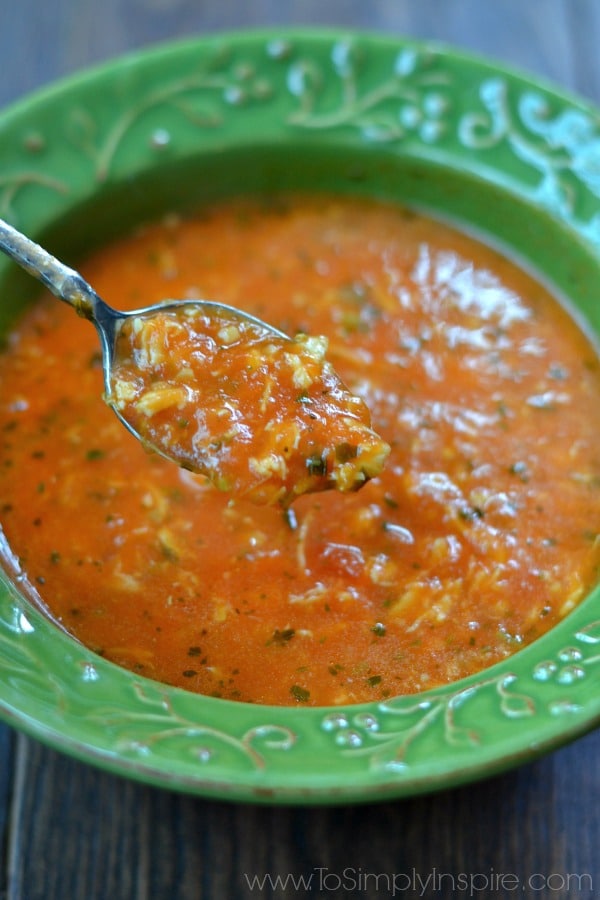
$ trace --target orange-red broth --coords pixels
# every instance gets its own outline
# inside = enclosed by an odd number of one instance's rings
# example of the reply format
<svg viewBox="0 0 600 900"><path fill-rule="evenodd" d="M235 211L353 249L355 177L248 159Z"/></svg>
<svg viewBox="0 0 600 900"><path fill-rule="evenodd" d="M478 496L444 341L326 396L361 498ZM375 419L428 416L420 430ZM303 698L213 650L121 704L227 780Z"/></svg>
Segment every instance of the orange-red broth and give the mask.
<svg viewBox="0 0 600 900"><path fill-rule="evenodd" d="M384 473L351 496L336 492L300 497L287 512L232 499L197 477L143 450L101 402L102 382L96 334L55 299L43 299L18 325L0 362L2 451L0 461L1 522L9 544L49 613L69 632L104 656L143 675L214 696L274 704L344 704L422 690L480 670L539 637L576 605L598 578L600 511L600 385L597 353L568 315L540 285L497 253L443 225L405 210L358 199L288 198L269 204L245 200L224 203L185 221L165 220L95 254L83 269L98 291L117 307L128 308L170 297L206 296L246 308L286 331L328 335L330 360L349 387L368 402L376 429L393 447Z"/></svg>

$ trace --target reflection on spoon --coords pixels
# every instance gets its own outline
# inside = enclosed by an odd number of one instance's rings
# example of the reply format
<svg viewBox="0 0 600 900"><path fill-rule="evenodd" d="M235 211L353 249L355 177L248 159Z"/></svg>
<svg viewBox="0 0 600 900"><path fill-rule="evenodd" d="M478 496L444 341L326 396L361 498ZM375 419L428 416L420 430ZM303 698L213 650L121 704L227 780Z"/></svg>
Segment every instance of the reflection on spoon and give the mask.
<svg viewBox="0 0 600 900"><path fill-rule="evenodd" d="M97 327L102 347L105 399L129 431L149 449L206 478L218 488L260 503L289 503L300 494L327 489L356 490L382 470L390 448L371 429L367 405L347 390L326 359L327 339L300 335L293 339L268 324L236 308L208 300L174 300L128 312L117 311L104 302L82 276L0 219L0 249Z"/></svg>

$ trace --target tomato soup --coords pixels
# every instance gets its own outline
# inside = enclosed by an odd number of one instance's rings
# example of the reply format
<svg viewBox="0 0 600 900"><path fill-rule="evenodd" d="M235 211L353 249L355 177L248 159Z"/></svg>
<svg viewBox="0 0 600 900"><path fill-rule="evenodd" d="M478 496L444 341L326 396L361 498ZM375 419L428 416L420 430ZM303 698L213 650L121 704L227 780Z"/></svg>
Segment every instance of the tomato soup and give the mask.
<svg viewBox="0 0 600 900"><path fill-rule="evenodd" d="M144 450L101 401L103 383L96 333L54 298L42 298L16 326L0 359L0 518L7 544L38 602L60 626L104 657L145 676L213 696L257 703L316 705L369 701L422 690L475 673L535 640L568 613L597 581L600 552L600 381L597 351L563 307L538 282L491 248L417 213L360 198L292 197L227 201L185 219L171 217L97 252L83 267L83 274L112 305L125 310L171 298L206 297L243 308L289 334L325 335L328 358L347 386L371 411L373 428L392 448L383 471L354 493L334 491L300 496L289 507L261 506L215 489L207 480Z"/></svg>

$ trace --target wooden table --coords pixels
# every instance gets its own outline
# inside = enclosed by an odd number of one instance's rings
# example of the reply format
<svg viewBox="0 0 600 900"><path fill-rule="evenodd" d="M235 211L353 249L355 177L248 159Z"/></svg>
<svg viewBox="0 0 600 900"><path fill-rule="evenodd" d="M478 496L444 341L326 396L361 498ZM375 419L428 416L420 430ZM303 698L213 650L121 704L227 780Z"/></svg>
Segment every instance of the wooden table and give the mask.
<svg viewBox="0 0 600 900"><path fill-rule="evenodd" d="M204 801L131 783L73 761L0 725L0 899L7 900L186 900L192 898L280 897L284 891L269 886L269 878L305 877L312 897L362 897L391 896L392 874L397 873L397 895L435 897L470 896L451 889L461 876L471 879L472 897L590 898L600 891L600 733L594 733L545 758L493 780L441 794L381 805L341 808L265 808ZM169 38L253 25L332 24L442 40L537 73L600 103L600 4L595 0L242 0L0 0L0 104L5 104L56 77L134 47ZM249 889L252 876L268 876L263 888ZM429 888L420 888L418 878L429 879ZM296 893L290 879L286 895Z"/></svg>

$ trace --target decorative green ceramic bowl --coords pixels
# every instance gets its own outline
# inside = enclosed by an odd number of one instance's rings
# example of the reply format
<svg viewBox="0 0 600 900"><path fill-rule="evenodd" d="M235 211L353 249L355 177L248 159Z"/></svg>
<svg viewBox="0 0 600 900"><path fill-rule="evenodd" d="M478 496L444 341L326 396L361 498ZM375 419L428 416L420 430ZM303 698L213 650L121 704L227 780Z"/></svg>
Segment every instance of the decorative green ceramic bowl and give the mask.
<svg viewBox="0 0 600 900"><path fill-rule="evenodd" d="M353 33L281 31L219 36L135 54L45 90L0 114L0 215L71 258L140 220L191 203L241 191L288 188L358 192L417 205L482 233L537 272L573 303L592 331L600 335L600 117L579 101L490 64L438 46ZM600 594L596 591L550 633L509 659L473 677L423 694L346 708L274 708L206 698L144 679L110 664L65 635L28 603L8 576L0 574L0 712L6 721L55 747L114 772L199 795L275 803L328 803L387 799L441 788L489 775L539 755L593 728L600 719ZM30 281L0 261L0 328L6 330L32 291Z"/></svg>

